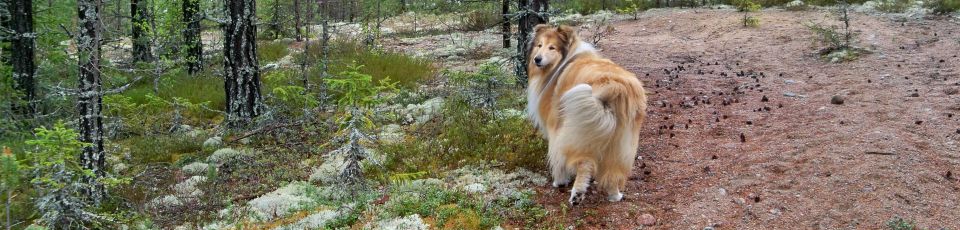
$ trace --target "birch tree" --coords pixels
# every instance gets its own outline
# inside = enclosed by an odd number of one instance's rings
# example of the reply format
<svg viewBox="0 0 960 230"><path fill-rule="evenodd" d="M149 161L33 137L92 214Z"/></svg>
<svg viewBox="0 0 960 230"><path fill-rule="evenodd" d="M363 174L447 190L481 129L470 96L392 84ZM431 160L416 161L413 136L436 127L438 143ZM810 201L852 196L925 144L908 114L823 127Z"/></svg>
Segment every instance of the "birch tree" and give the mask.
<svg viewBox="0 0 960 230"><path fill-rule="evenodd" d="M96 204L104 195L103 186L97 185L97 179L105 176L105 160L103 148L103 129L101 113L102 89L100 64L102 36L101 32L100 9L102 5L102 0L77 0L79 33L76 35L79 70L78 100L79 128L80 132L79 141L91 144L83 147L80 161L83 167L92 171L94 175L86 177L86 182L92 185L87 194Z"/></svg>
<svg viewBox="0 0 960 230"><path fill-rule="evenodd" d="M256 52L256 26L254 22L256 15L255 0L225 0L224 5L228 20L224 27L224 54L226 106L228 126L237 127L249 124L254 118L262 113L262 97L260 91L260 73Z"/></svg>

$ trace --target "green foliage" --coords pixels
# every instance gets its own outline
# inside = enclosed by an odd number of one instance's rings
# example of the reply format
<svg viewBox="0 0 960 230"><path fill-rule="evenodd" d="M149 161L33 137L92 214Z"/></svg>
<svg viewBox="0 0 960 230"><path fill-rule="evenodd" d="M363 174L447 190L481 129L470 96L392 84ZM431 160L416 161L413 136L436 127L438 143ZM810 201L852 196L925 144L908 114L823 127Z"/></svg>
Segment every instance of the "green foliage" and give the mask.
<svg viewBox="0 0 960 230"><path fill-rule="evenodd" d="M138 164L145 164L161 162L162 163L175 163L186 157L195 156L201 153L202 147L203 137L192 137L179 133L172 134L156 134L148 136L134 136L118 141L121 145L129 148L131 154L132 162Z"/></svg>
<svg viewBox="0 0 960 230"><path fill-rule="evenodd" d="M391 185L396 186L405 185L410 183L411 181L422 178L428 174L424 171L418 171L420 172L404 173L400 173L389 175L385 181L389 181Z"/></svg>
<svg viewBox="0 0 960 230"><path fill-rule="evenodd" d="M0 181L2 184L0 191L10 191L18 187L20 182L20 162L17 161L16 157L17 156L13 154L11 149L5 146L2 149L2 155L0 155L0 173L3 173L0 176Z"/></svg>
<svg viewBox="0 0 960 230"><path fill-rule="evenodd" d="M913 221L909 221L904 219L900 217L896 217L886 222L887 227L891 230L912 230L917 229L916 225Z"/></svg>
<svg viewBox="0 0 960 230"><path fill-rule="evenodd" d="M960 0L933 0L929 1L924 1L925 7L933 9L934 12L938 14L948 14L953 12L960 11Z"/></svg>
<svg viewBox="0 0 960 230"><path fill-rule="evenodd" d="M551 8L555 8L564 11L587 15L597 13L598 11L605 10L609 11L618 10L631 7L633 1L627 0L570 0L553 3L551 4Z"/></svg>
<svg viewBox="0 0 960 230"><path fill-rule="evenodd" d="M78 158L82 148L89 144L78 141L78 135L74 130L66 128L62 122L58 122L51 130L44 127L36 128L36 139L26 141L35 148L30 154L31 169L33 173L31 183L37 191L40 196L34 200L35 208L41 215L41 220L46 226L58 229L66 229L79 224L95 226L104 219L94 211L90 199L82 196L82 194L95 186L103 186L108 189L131 182L129 178L98 177L95 184L88 183L86 178L95 177L94 171L82 167Z"/></svg>
<svg viewBox="0 0 960 230"><path fill-rule="evenodd" d="M631 14L634 20L637 20L639 13L652 7L650 2L643 0L624 0L625 4L623 7L617 9L617 12L623 14Z"/></svg>
<svg viewBox="0 0 960 230"><path fill-rule="evenodd" d="M257 47L257 52L258 60L261 64L272 63L277 61L289 54L288 46L290 45L290 40L277 40L275 41L264 41L259 43Z"/></svg>
<svg viewBox="0 0 960 230"><path fill-rule="evenodd" d="M882 12L893 13L901 13L906 11L914 2L913 0L879 0L877 2L876 9Z"/></svg>
<svg viewBox="0 0 960 230"><path fill-rule="evenodd" d="M337 103L341 106L365 108L382 103L389 98L381 96L381 93L394 93L397 91L396 82L391 82L389 77L379 80L375 86L372 75L362 73L361 69L365 66L354 63L353 65L347 66L347 70L340 72L339 77L324 79L325 83L329 85L330 90L334 91L339 97Z"/></svg>
<svg viewBox="0 0 960 230"><path fill-rule="evenodd" d="M388 78L397 82L398 86L405 88L413 88L420 81L432 77L435 71L432 63L426 59L412 57L406 54L397 52L370 50L360 44L346 41L337 41L331 43L329 47L330 51L329 56L330 64L328 73L338 73L346 71L352 71L351 67L357 65L361 65L365 67L358 72L372 76L375 83ZM316 57L314 60L320 60L320 45L312 45L309 52ZM312 76L320 76L319 71L315 70ZM320 64L315 66L320 69Z"/></svg>
<svg viewBox="0 0 960 230"><path fill-rule="evenodd" d="M382 210L379 214L380 218L400 217L417 214L424 218L434 218L437 228L452 229L487 229L496 226L509 218L521 220L528 226L534 226L547 215L547 211L533 200L534 193L530 191L517 192L506 196L499 196L491 200L481 195L466 194L462 191L446 188L439 184L421 183L394 187L390 191L390 200L383 205Z"/></svg>
<svg viewBox="0 0 960 230"><path fill-rule="evenodd" d="M383 146L382 150L388 157L384 167L388 170L398 172L424 171L429 172L438 172L467 165L474 165L487 163L504 164L508 167L541 168L545 165L543 161L546 150L545 141L529 123L518 109L523 107L524 102L519 100L522 93L514 88L513 78L506 75L495 65L483 65L478 72L469 73L459 72L448 72L451 87L447 89L450 93L442 110L443 121L426 123L417 130L416 136L401 143Z"/></svg>
<svg viewBox="0 0 960 230"><path fill-rule="evenodd" d="M733 2L734 6L736 6L739 12L756 12L760 10L762 6L761 5L756 3L751 0L734 0Z"/></svg>
<svg viewBox="0 0 960 230"><path fill-rule="evenodd" d="M303 86L294 85L296 72L285 70L269 71L264 75L263 82L270 82L270 85L278 85L271 89L266 101L276 113L298 117L309 114L310 110L317 107L320 103L316 96L307 91Z"/></svg>
<svg viewBox="0 0 960 230"><path fill-rule="evenodd" d="M490 28L499 24L502 20L502 16L498 12L494 12L489 10L476 10L468 12L462 17L460 17L460 29L466 31L481 31Z"/></svg>
<svg viewBox="0 0 960 230"><path fill-rule="evenodd" d="M210 112L204 108L209 107L209 102L199 103L193 103L184 98L174 97L169 101L149 93L143 96L146 102L140 103L136 103L132 97L121 95L108 95L103 98L104 115L109 119L113 119L119 127L113 127L121 132L144 135L145 134L162 133L171 131L181 124L188 124L201 125L205 122L204 118L206 114Z"/></svg>

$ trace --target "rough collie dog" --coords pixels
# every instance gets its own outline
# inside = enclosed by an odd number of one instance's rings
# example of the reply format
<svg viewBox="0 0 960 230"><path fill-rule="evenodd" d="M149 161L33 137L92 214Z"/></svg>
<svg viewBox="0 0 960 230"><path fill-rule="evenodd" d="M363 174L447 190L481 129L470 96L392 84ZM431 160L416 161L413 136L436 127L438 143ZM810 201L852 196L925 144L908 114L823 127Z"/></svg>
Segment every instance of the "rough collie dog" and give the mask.
<svg viewBox="0 0 960 230"><path fill-rule="evenodd" d="M642 84L635 75L609 60L599 56L593 46L580 40L573 28L566 26L556 27L538 24L535 28L535 36L530 44L528 69L529 79L527 91L528 101L527 112L534 124L542 130L548 140L548 155L554 187L564 186L574 178L569 201L573 205L582 202L591 179L595 179L599 187L608 195L607 199L612 202L620 201L623 197L621 192L631 171L638 147L640 128L646 114L646 97Z"/></svg>

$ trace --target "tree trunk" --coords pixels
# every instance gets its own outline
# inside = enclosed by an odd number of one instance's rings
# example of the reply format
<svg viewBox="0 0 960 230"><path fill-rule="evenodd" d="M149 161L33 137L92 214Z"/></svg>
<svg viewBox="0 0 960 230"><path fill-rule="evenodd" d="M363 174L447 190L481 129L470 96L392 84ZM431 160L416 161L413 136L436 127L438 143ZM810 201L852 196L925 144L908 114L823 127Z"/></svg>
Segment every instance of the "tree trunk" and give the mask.
<svg viewBox="0 0 960 230"><path fill-rule="evenodd" d="M200 6L199 0L183 0L182 4L183 22L186 26L185 30L183 31L184 43L186 46L186 60L188 72L192 75L195 75L203 70L203 54L201 36L201 32L202 32L200 23L201 19L198 14Z"/></svg>
<svg viewBox="0 0 960 230"><path fill-rule="evenodd" d="M262 97L260 93L260 75L256 51L256 25L254 24L256 16L255 0L225 0L226 14L230 19L224 27L224 50L226 109L228 116L227 122L229 127L239 127L249 124L253 118L261 114L262 107Z"/></svg>
<svg viewBox="0 0 960 230"><path fill-rule="evenodd" d="M79 33L77 33L77 52L79 68L79 89L78 102L80 141L91 144L84 147L80 159L82 166L92 171L95 176L84 178L91 186L86 193L94 203L98 203L105 194L103 188L96 179L105 176L102 127L101 112L102 97L101 92L101 73L100 69L101 47L102 40L100 14L101 0L77 0Z"/></svg>
<svg viewBox="0 0 960 230"><path fill-rule="evenodd" d="M406 11L406 0L400 0L399 13L405 13ZM505 2L508 1L510 0L505 0Z"/></svg>
<svg viewBox="0 0 960 230"><path fill-rule="evenodd" d="M528 76L527 75L526 63L528 62L527 58L529 47L529 42L532 28L539 24L546 23L548 18L539 14L547 11L549 7L547 0L519 0L518 11L523 12L526 8L538 14L526 14L521 17L518 26L519 33L518 38L518 51L520 63L516 67L516 71L520 82L526 82Z"/></svg>
<svg viewBox="0 0 960 230"><path fill-rule="evenodd" d="M13 107L16 112L27 117L32 117L37 112L36 101L36 91L35 76L36 66L34 61L35 55L35 36L33 23L32 0L10 0L8 4L11 15L10 24L14 33L11 42L12 57L17 57L11 59L13 70L14 89L22 93L21 101L17 102Z"/></svg>
<svg viewBox="0 0 960 230"><path fill-rule="evenodd" d="M280 23L280 0L274 0L273 9L273 13L270 24L269 28L273 33L274 39L278 39L281 38L281 31L282 29Z"/></svg>
<svg viewBox="0 0 960 230"><path fill-rule="evenodd" d="M300 0L294 0L294 5L295 27L295 33L296 41L301 42L299 41L303 41L303 36L301 32L302 24L300 10L301 12L300 5Z"/></svg>
<svg viewBox="0 0 960 230"><path fill-rule="evenodd" d="M147 3L142 0L130 0L131 24L132 55L134 62L147 62L152 61L153 55L151 54L150 41L145 35L146 29L148 26Z"/></svg>
<svg viewBox="0 0 960 230"><path fill-rule="evenodd" d="M503 47L504 48L508 48L511 46L510 41L510 36L511 32L510 28L510 17L507 15L511 12L509 12L509 0L503 0L502 3L502 20L503 18L502 25Z"/></svg>

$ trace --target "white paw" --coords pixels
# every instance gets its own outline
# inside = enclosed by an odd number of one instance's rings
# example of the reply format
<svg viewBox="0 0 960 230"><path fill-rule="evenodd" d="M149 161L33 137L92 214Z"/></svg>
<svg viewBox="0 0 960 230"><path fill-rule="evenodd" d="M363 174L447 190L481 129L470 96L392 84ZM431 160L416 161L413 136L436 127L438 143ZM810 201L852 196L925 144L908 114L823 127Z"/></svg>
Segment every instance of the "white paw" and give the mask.
<svg viewBox="0 0 960 230"><path fill-rule="evenodd" d="M554 180L556 181L552 182L552 186L555 188L557 188L565 186L570 182L566 181L558 181Z"/></svg>
<svg viewBox="0 0 960 230"><path fill-rule="evenodd" d="M571 195L569 199L569 203L572 205L576 205L582 203L585 198L585 193L576 191L576 189L572 189L571 191Z"/></svg>
<svg viewBox="0 0 960 230"><path fill-rule="evenodd" d="M608 195L607 200L611 202L617 202L622 200L623 198L623 194L619 192L616 194L612 195Z"/></svg>

